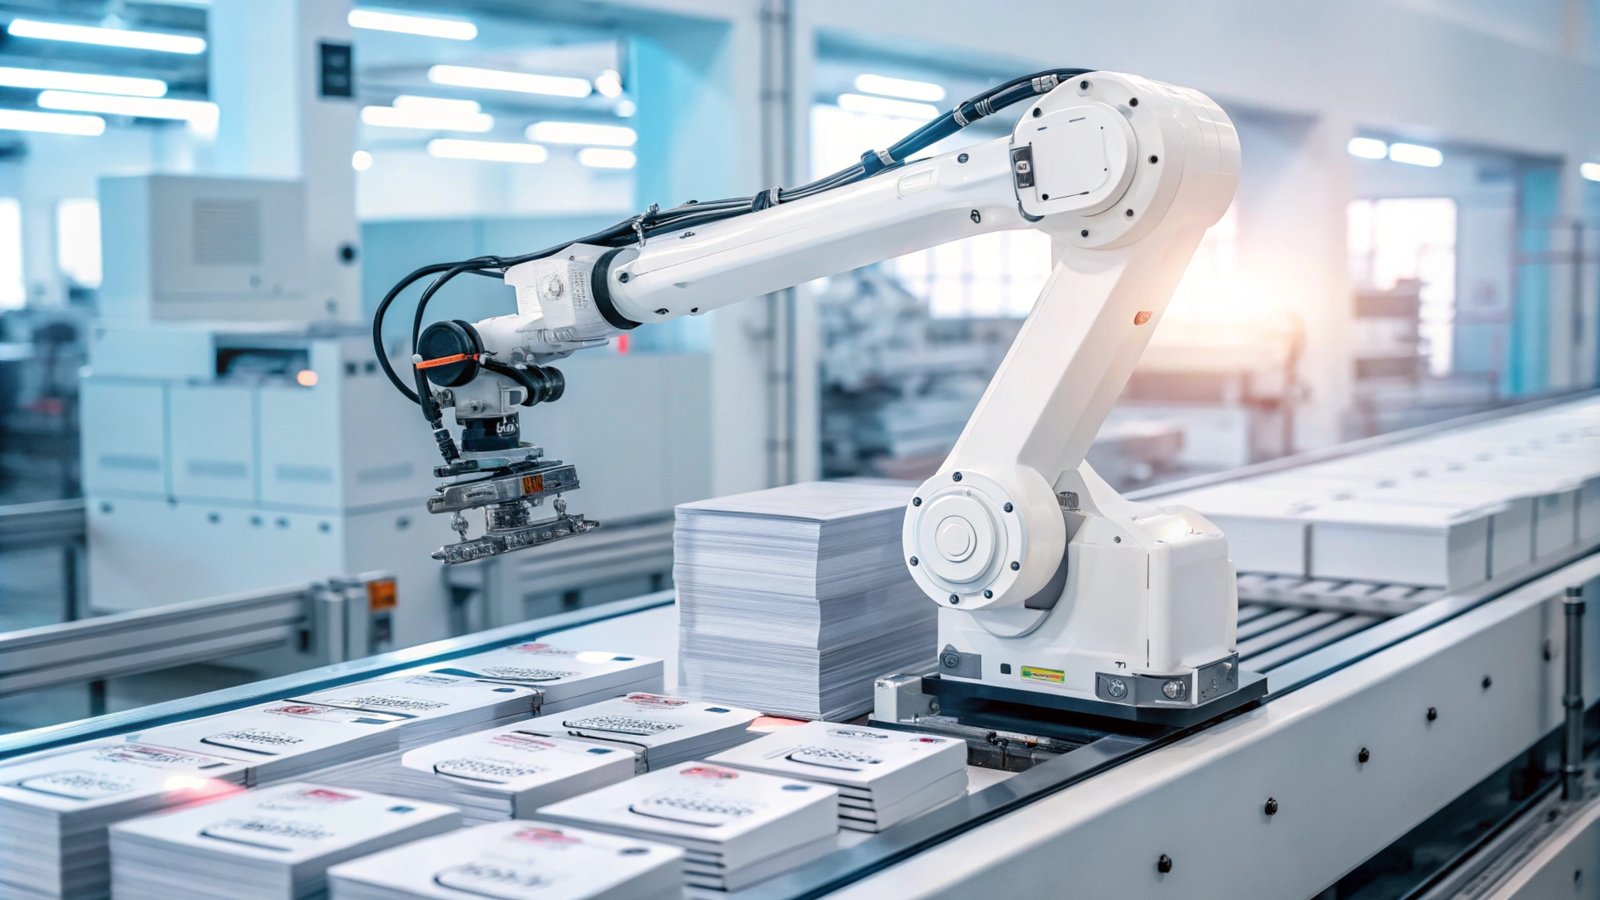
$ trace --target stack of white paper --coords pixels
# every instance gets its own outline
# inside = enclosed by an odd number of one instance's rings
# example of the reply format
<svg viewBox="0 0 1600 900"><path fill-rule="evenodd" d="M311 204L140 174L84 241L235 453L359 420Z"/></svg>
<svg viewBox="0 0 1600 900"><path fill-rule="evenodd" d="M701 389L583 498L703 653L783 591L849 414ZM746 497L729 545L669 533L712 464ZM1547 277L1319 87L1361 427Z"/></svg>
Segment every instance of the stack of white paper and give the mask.
<svg viewBox="0 0 1600 900"><path fill-rule="evenodd" d="M538 688L541 698L535 712L552 713L637 691L660 693L664 689L662 660L597 651L575 651L540 642L513 645L454 660L433 671Z"/></svg>
<svg viewBox="0 0 1600 900"><path fill-rule="evenodd" d="M761 714L756 711L676 697L640 692L553 715L541 716L522 723L517 730L532 734L569 737L629 748L637 755L637 771L658 769L691 759L699 759L753 738L747 727Z"/></svg>
<svg viewBox="0 0 1600 900"><path fill-rule="evenodd" d="M0 764L0 896L105 897L110 885L107 827L122 820L241 791L246 765L214 756L158 747L119 739L38 754Z"/></svg>
<svg viewBox="0 0 1600 900"><path fill-rule="evenodd" d="M629 748L608 746L558 737L547 737L527 732L525 722L461 736L406 752L391 778L392 789L400 795L444 803L461 809L468 824L530 817L536 808L634 776L636 755Z"/></svg>
<svg viewBox="0 0 1600 900"><path fill-rule="evenodd" d="M685 848L684 879L689 886L734 891L809 861L837 846L837 792L832 786L693 762L654 772L540 809L538 817L624 835L673 843Z"/></svg>
<svg viewBox="0 0 1600 900"><path fill-rule="evenodd" d="M117 900L209 900L221 897L276 898L306 898L327 896L327 869L334 864L459 827L460 815L450 807L378 794L300 782L258 789L190 809L125 822L111 829L112 884Z"/></svg>
<svg viewBox="0 0 1600 900"><path fill-rule="evenodd" d="M253 786L297 779L312 771L394 753L397 746L397 727L404 719L391 713L372 713L339 707L292 701L279 701L203 718L159 726L136 735L138 739L165 747L215 755L248 763L246 784Z"/></svg>
<svg viewBox="0 0 1600 900"><path fill-rule="evenodd" d="M482 681L474 678L431 672L407 672L389 677L346 685L296 697L297 701L341 708L379 716L398 716L397 741L402 750L439 740L444 737L528 717L534 713L538 692L530 687Z"/></svg>
<svg viewBox="0 0 1600 900"><path fill-rule="evenodd" d="M394 727L395 741L393 749L315 771L315 779L322 782L352 788L383 791L405 751L450 737L524 720L532 714L539 694L535 688L485 681L451 674L412 671L381 679L347 685L304 695L294 702L328 706L378 717L394 716L401 721Z"/></svg>
<svg viewBox="0 0 1600 900"><path fill-rule="evenodd" d="M334 867L329 873L334 900L460 900L488 897L510 900L579 900L604 897L608 900L657 900L682 894L682 851L678 847L541 822L502 822L445 834Z"/></svg>
<svg viewBox="0 0 1600 900"><path fill-rule="evenodd" d="M734 767L830 784L839 788L840 826L847 829L876 832L967 793L966 747L960 740L900 731L824 722L809 722L799 726L784 728L764 737L713 756L708 761Z"/></svg>
<svg viewBox="0 0 1600 900"><path fill-rule="evenodd" d="M901 548L901 526L912 488L879 483L827 482L807 483L682 505L676 510L674 571L680 617L679 680L682 691L790 716L845 719L870 709L873 679L886 673L932 669L936 642L936 607L911 580Z"/></svg>

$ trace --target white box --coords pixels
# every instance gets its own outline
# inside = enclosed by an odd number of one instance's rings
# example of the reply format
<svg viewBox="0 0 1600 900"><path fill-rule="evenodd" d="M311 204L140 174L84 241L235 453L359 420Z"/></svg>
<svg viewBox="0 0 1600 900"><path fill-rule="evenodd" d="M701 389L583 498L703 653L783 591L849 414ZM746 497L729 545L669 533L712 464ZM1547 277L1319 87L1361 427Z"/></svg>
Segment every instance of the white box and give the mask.
<svg viewBox="0 0 1600 900"><path fill-rule="evenodd" d="M306 288L305 198L300 182L173 175L112 176L100 179L101 228L106 256L98 306L101 318L113 320L310 320L321 312Z"/></svg>
<svg viewBox="0 0 1600 900"><path fill-rule="evenodd" d="M1311 572L1313 577L1460 589L1480 584L1488 578L1490 516L1482 513L1461 513L1434 506L1364 501L1342 501L1322 506L1306 516L1310 520Z"/></svg>
<svg viewBox="0 0 1600 900"><path fill-rule="evenodd" d="M1460 485L1450 486L1431 479L1419 479L1361 494L1356 499L1385 503L1417 504L1438 507L1463 514L1484 513L1490 515L1489 576L1495 578L1525 566L1534 559L1534 499L1530 497L1513 497L1496 502L1481 492L1470 490Z"/></svg>
<svg viewBox="0 0 1600 900"><path fill-rule="evenodd" d="M1300 515L1313 508L1311 504L1287 498L1284 493L1225 484L1158 498L1161 504L1191 507L1216 525L1227 538L1229 554L1237 571L1302 576L1308 575L1308 524Z"/></svg>

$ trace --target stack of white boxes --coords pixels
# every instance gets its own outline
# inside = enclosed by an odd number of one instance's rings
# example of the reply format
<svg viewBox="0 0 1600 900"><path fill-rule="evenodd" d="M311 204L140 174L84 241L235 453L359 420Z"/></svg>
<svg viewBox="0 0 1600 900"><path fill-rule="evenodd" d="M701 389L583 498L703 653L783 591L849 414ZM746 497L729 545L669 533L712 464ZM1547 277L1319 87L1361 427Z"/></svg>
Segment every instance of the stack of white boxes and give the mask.
<svg viewBox="0 0 1600 900"><path fill-rule="evenodd" d="M0 764L0 897L106 897L111 886L107 827L124 820L240 792L246 776L246 765L218 757L113 739L30 756Z"/></svg>
<svg viewBox="0 0 1600 900"><path fill-rule="evenodd" d="M240 793L222 800L119 824L111 829L113 893L120 900L204 900L221 897L243 897L280 900L327 897L327 869L334 864L458 828L461 815L450 807L395 796L295 782Z"/></svg>
<svg viewBox="0 0 1600 900"><path fill-rule="evenodd" d="M1470 440L1458 431L1285 471L1164 496L1159 502L1190 506L1210 518L1229 537L1230 551L1238 571L1336 581L1359 581L1462 590L1600 542L1600 399L1497 420L1472 430Z"/></svg>
<svg viewBox="0 0 1600 900"><path fill-rule="evenodd" d="M840 828L874 833L967 794L966 743L960 739L862 726L816 721L779 729L765 737L712 756L708 761L732 767L834 785L839 791Z"/></svg>
<svg viewBox="0 0 1600 900"><path fill-rule="evenodd" d="M501 822L457 831L406 845L334 867L329 873L334 900L461 900L475 897L502 900L587 900L654 900L682 895L682 850L678 847L592 831L535 822Z"/></svg>
<svg viewBox="0 0 1600 900"><path fill-rule="evenodd" d="M684 847L684 883L691 887L735 891L807 862L836 847L838 792L833 786L690 761L545 807L537 815L541 819Z"/></svg>
<svg viewBox="0 0 1600 900"><path fill-rule="evenodd" d="M522 723L465 735L406 752L400 766L387 773L393 790L404 795L447 804L461 810L468 825L515 818L531 818L533 809L631 777L636 773L636 757L633 748L597 746L590 742L528 733Z"/></svg>
<svg viewBox="0 0 1600 900"><path fill-rule="evenodd" d="M651 771L685 761L704 757L754 738L748 727L761 715L758 711L665 695L638 692L561 713L539 716L518 726L519 733L566 738L628 749L635 755L637 772Z"/></svg>

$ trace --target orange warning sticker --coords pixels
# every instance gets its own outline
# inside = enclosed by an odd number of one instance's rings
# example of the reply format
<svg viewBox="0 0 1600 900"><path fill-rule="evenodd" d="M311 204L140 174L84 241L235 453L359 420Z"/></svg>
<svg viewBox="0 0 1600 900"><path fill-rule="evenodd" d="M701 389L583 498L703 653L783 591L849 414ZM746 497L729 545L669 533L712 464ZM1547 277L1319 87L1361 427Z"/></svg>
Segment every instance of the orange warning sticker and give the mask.
<svg viewBox="0 0 1600 900"><path fill-rule="evenodd" d="M542 492L544 488L544 480L543 475L527 475L522 477L522 486L525 494L533 494Z"/></svg>
<svg viewBox="0 0 1600 900"><path fill-rule="evenodd" d="M395 609L398 605L397 584L394 579L380 579L367 583L367 591L370 611L382 611Z"/></svg>

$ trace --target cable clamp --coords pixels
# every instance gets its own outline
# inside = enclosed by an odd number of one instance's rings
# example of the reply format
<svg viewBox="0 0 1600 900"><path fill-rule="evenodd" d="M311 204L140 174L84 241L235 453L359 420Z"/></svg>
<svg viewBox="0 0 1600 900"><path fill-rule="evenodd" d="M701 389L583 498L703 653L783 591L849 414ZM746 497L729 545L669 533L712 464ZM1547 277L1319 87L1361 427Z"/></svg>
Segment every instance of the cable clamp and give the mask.
<svg viewBox="0 0 1600 900"><path fill-rule="evenodd" d="M645 211L635 216L631 222L631 227L636 237L638 247L642 249L646 244L645 221L659 212L659 204L652 203Z"/></svg>
<svg viewBox="0 0 1600 900"><path fill-rule="evenodd" d="M969 124L969 120L964 116L959 105L952 110L953 118L960 128L964 128Z"/></svg>
<svg viewBox="0 0 1600 900"><path fill-rule="evenodd" d="M779 205L781 201L781 187L775 186L764 191L758 192L752 199L750 207L752 212L759 211Z"/></svg>
<svg viewBox="0 0 1600 900"><path fill-rule="evenodd" d="M1055 74L1051 73L1033 78L1032 83L1033 91L1038 94L1047 93L1055 88L1060 82L1059 77Z"/></svg>
<svg viewBox="0 0 1600 900"><path fill-rule="evenodd" d="M993 114L993 110L990 97L986 96L978 100L975 106L975 111L979 118L986 117Z"/></svg>

